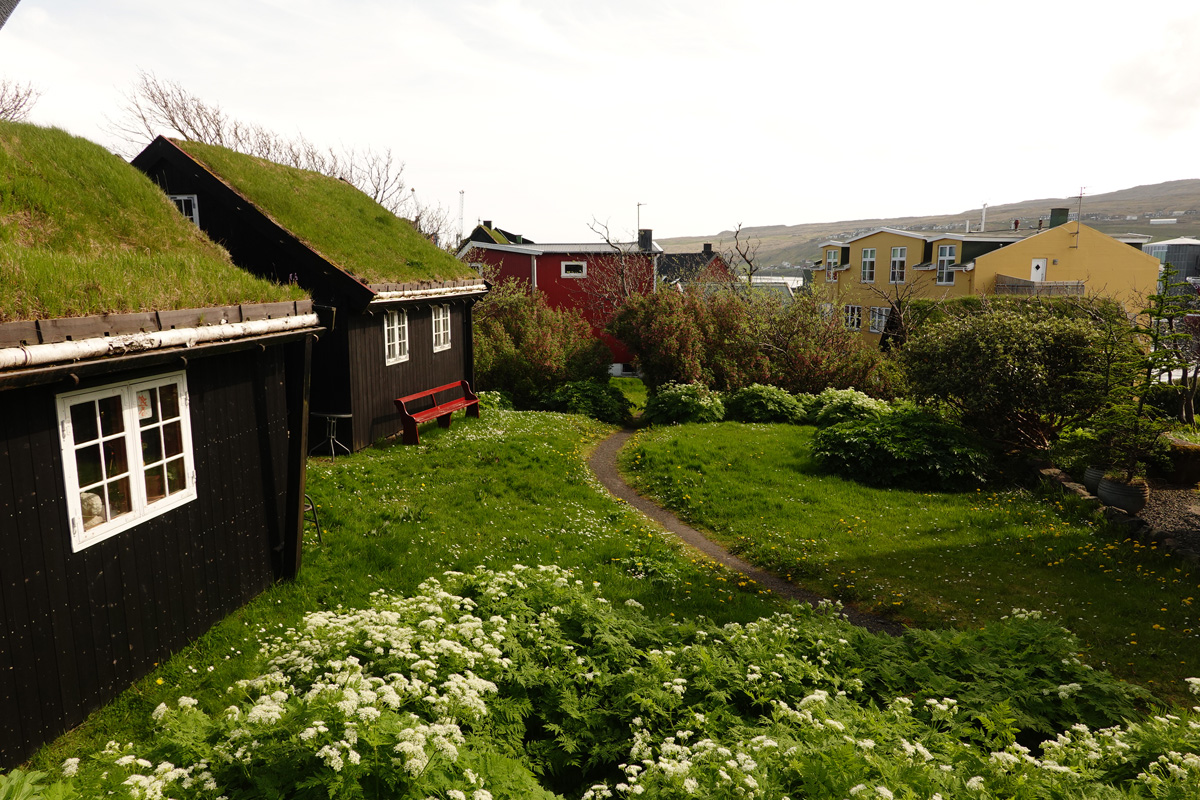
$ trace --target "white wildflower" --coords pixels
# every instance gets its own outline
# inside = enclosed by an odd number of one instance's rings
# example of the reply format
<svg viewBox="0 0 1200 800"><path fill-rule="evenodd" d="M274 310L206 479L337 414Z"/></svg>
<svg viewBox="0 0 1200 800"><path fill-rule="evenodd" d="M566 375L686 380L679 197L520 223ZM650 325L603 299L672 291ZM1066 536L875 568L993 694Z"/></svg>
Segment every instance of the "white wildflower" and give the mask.
<svg viewBox="0 0 1200 800"><path fill-rule="evenodd" d="M72 777L77 773L80 760L79 758L67 758L62 765L62 772L65 777Z"/></svg>

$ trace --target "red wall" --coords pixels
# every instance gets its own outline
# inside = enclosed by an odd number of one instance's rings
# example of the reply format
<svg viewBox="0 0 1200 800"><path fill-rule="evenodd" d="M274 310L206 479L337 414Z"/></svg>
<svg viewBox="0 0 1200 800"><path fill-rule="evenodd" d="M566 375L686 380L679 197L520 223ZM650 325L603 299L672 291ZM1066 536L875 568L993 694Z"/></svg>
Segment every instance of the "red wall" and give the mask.
<svg viewBox="0 0 1200 800"><path fill-rule="evenodd" d="M562 262L586 261L590 271L604 255L600 254L568 254L553 253L536 256L537 273L536 288L544 294L550 306L554 308L578 308L592 325L596 335L608 345L613 354L613 363L629 363L633 356L622 343L601 332L609 320L601 318L589 306L587 297L581 288L581 282L587 279L562 277ZM531 279L531 260L536 257L526 254L478 249L472 251L468 259L475 263L484 263L498 268L496 281L512 278L528 283ZM650 256L645 256L647 273L650 269Z"/></svg>

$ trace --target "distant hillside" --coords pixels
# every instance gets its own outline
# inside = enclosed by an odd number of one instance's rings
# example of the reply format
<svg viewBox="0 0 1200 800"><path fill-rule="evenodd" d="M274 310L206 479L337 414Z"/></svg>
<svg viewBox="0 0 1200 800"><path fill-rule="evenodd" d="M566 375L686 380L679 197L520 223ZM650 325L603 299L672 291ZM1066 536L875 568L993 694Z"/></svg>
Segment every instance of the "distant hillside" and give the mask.
<svg viewBox="0 0 1200 800"><path fill-rule="evenodd" d="M1200 237L1200 179L1187 179L1137 187L1083 197L1083 221L1109 234L1142 233L1160 239L1188 236ZM834 237L847 237L879 227L938 229L963 231L969 218L973 232L979 229L982 209L976 208L944 215L854 220L793 225L778 225L743 228L743 235L758 242L758 263L765 265L800 264L819 257L819 243ZM1012 230L1013 220L1018 219L1022 228L1036 227L1038 219L1048 219L1051 207L1067 207L1074 214L1079 204L1078 197L1037 199L987 207L987 231ZM716 234L655 240L668 252L697 251L706 241L722 252L733 250L733 231L727 230ZM1174 225L1150 225L1150 219L1177 218Z"/></svg>

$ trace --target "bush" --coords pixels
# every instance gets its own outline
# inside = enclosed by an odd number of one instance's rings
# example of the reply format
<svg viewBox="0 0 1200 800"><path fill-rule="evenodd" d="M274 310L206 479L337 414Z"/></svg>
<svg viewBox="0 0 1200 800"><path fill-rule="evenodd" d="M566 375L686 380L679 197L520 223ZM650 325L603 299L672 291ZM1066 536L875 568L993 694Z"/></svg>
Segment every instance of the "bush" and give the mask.
<svg viewBox="0 0 1200 800"><path fill-rule="evenodd" d="M719 394L698 383L678 384L672 382L660 386L657 391L648 397L642 418L652 424L676 424L692 422L719 422L724 418L725 410Z"/></svg>
<svg viewBox="0 0 1200 800"><path fill-rule="evenodd" d="M621 390L607 382L593 381L576 381L559 386L542 400L544 410L579 414L612 424L621 425L630 421L632 417L632 405Z"/></svg>
<svg viewBox="0 0 1200 800"><path fill-rule="evenodd" d="M492 289L474 308L474 323L477 388L508 391L515 407L525 409L536 408L539 400L564 383L588 380L607 380L612 353L594 334L590 326L577 309L551 309L542 293L531 293L526 285L511 279Z"/></svg>
<svg viewBox="0 0 1200 800"><path fill-rule="evenodd" d="M923 410L906 408L872 419L839 423L817 432L813 441L812 454L823 468L864 484L927 490L960 490L984 483L991 459L982 442L959 427Z"/></svg>
<svg viewBox="0 0 1200 800"><path fill-rule="evenodd" d="M699 382L721 391L734 391L756 383L776 385L790 392L819 391L827 387L866 386L889 394L891 379L880 371L881 354L861 346L858 335L847 331L840 321L822 313L816 298L805 294L787 302L776 296L740 288L706 293L694 288L683 292L665 291L633 298L620 309L607 330L632 350L650 389L671 381L680 383Z"/></svg>
<svg viewBox="0 0 1200 800"><path fill-rule="evenodd" d="M728 396L724 402L726 419L750 423L779 423L804 424L809 409L784 389L761 384L753 384Z"/></svg>
<svg viewBox="0 0 1200 800"><path fill-rule="evenodd" d="M481 391L477 392L479 403L480 410L513 410L514 406L511 397L507 392L496 390L490 391Z"/></svg>
<svg viewBox="0 0 1200 800"><path fill-rule="evenodd" d="M808 409L808 420L813 424L823 427L843 422L876 419L883 415L891 412L891 408L887 403L874 399L863 393L852 388L842 390L830 388L823 391L815 397Z"/></svg>
<svg viewBox="0 0 1200 800"><path fill-rule="evenodd" d="M1124 381L1122 368L1133 349L1128 322L1056 317L1040 306L998 309L985 306L977 313L928 324L911 337L900 355L907 370L909 389L918 401L945 404L957 413L963 424L1011 452L1042 451L1049 447L1060 430L1097 412L1112 387Z"/></svg>

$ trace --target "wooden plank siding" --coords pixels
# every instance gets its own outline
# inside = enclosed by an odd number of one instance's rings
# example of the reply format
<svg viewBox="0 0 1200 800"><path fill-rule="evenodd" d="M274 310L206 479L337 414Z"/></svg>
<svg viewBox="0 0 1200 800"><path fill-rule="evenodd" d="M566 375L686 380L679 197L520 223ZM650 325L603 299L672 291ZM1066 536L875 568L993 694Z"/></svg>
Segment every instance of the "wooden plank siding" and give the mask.
<svg viewBox="0 0 1200 800"><path fill-rule="evenodd" d="M353 416L351 449L355 451L401 432L401 420L393 401L398 397L465 379L470 380L473 361L469 326L474 299L449 298L438 301L425 301L381 307L376 312L349 317L346 325L347 335L350 396ZM387 308L407 311L409 360L386 366L383 320ZM451 349L433 353L432 306L450 304Z"/></svg>
<svg viewBox="0 0 1200 800"><path fill-rule="evenodd" d="M190 359L186 366L198 498L73 554L71 547L56 410L57 393L127 381L170 370L133 368L86 380L77 386L68 381L0 391L0 721L0 769L16 765L45 742L77 724L140 677L269 586L278 575L288 535L289 488L297 470L289 462L289 411L297 419L294 388L290 409L286 370L289 348L310 346L305 341Z"/></svg>

